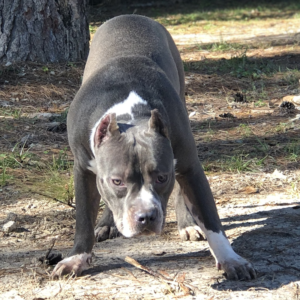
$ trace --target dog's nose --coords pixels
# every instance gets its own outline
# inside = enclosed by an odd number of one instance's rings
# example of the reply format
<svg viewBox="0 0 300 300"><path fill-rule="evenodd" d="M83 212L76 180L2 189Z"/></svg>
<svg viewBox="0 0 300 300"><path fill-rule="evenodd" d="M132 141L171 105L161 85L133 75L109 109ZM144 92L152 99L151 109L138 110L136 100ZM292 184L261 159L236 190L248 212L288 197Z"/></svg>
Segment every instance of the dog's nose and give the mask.
<svg viewBox="0 0 300 300"><path fill-rule="evenodd" d="M136 219L139 224L143 225L147 225L155 221L157 217L158 213L157 209L155 208L150 210L144 211L139 211L136 216L137 217Z"/></svg>

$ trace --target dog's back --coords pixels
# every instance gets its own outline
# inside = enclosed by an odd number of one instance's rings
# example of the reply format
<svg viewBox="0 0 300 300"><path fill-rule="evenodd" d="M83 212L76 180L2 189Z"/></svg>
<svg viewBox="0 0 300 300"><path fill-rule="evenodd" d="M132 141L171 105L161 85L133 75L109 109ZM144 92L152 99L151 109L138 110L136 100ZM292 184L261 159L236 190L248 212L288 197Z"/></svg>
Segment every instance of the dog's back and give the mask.
<svg viewBox="0 0 300 300"><path fill-rule="evenodd" d="M115 59L130 57L146 57L152 60L164 71L174 87L178 87L177 93L184 99L184 73L180 55L169 33L158 23L146 17L135 15L123 15L112 19L100 26L93 38L88 59L86 65L83 78L83 84L102 68Z"/></svg>

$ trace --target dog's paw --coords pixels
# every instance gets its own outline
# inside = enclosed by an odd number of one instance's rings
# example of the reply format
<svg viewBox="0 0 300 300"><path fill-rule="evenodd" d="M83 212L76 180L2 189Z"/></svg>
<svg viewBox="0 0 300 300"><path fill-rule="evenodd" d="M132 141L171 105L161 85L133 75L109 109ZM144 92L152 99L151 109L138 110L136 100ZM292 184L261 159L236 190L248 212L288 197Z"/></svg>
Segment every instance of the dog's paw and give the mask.
<svg viewBox="0 0 300 300"><path fill-rule="evenodd" d="M219 270L223 270L225 273L225 277L230 280L242 280L240 281L255 279L257 275L255 270L251 263L247 261L247 260L236 254L236 256L229 259L221 263L217 261L217 267Z"/></svg>
<svg viewBox="0 0 300 300"><path fill-rule="evenodd" d="M76 276L80 276L83 270L87 269L89 267L92 260L92 256L91 253L83 253L81 254L76 255L69 257L68 257L59 262L54 269L51 274L51 278L56 279L54 278L59 278L64 275L70 274Z"/></svg>
<svg viewBox="0 0 300 300"><path fill-rule="evenodd" d="M202 232L199 226L193 225L195 226L190 226L180 229L179 230L179 234L182 241L188 241L186 240L195 241L204 240L204 238L202 234Z"/></svg>
<svg viewBox="0 0 300 300"><path fill-rule="evenodd" d="M116 227L117 226L103 226L101 227L97 227L95 230L95 236L96 242L100 242L109 239L113 239L121 235Z"/></svg>

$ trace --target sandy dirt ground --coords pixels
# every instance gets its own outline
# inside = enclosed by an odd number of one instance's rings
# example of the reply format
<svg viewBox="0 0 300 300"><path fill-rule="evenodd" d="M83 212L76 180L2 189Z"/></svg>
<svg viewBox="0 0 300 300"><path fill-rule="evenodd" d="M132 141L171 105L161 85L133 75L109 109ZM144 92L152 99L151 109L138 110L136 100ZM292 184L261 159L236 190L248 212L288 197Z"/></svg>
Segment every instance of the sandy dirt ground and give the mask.
<svg viewBox="0 0 300 300"><path fill-rule="evenodd" d="M73 243L75 224L75 213L72 207L54 200L39 193L22 192L12 183L1 188L0 219L2 225L11 220L16 220L17 229L10 233L0 232L0 299L30 300L55 299L254 299L300 299L300 202L297 188L292 184L299 181L299 170L286 165L286 169L255 170L250 172L207 172L224 228L235 251L252 262L257 271L257 279L250 281L227 281L222 272L217 270L206 241L192 242L179 240L172 197L169 206L165 229L162 235L129 239L121 237L96 244L91 268L84 272L83 277L52 280L48 277L53 267L42 265L38 258L44 257L55 239L55 245L52 252L67 254ZM217 76L205 75L187 72L187 105L200 159L204 161L217 161L216 157L222 153L233 153L237 147L251 147L251 139L237 140L235 136L228 136L227 128L237 127L237 120L220 120L217 116L228 111L228 102L225 89L231 89L225 75L222 80ZM251 107L247 104L239 104L234 113L240 118L245 118L250 114L254 117L249 126L259 132L289 121L294 115L274 115L274 109L269 107L261 109ZM66 132L51 133L52 141L36 127L47 121L40 121L37 125L30 123L25 130L43 138L38 139L38 151L50 150L54 142L60 150L67 146ZM179 46L185 60L193 60L216 55L205 52L184 52L183 47L186 42L190 48L193 43L185 37L174 35L175 40ZM47 103L54 96L56 106L61 105L68 106L72 97L64 97L64 90L56 90L57 94L47 94ZM127 255L154 271L154 276L125 262ZM6 139L23 137L25 132L19 133L20 121L16 121L15 129L11 129L6 132ZM217 118L213 138L210 131L201 130L201 125ZM71 81L64 86L75 93L80 83ZM299 131L296 120L295 126L285 135L298 136ZM217 33L205 38L212 43L221 36ZM270 140L275 140L279 143L284 142L284 132L283 136L272 136ZM296 24L292 23L279 33L285 34L291 25L297 34ZM33 81L25 86L30 94L34 85ZM39 103L38 110L45 111L42 98ZM269 32L273 33L274 26L270 26L266 33L259 32L260 36ZM279 100L289 92L281 90L278 97ZM163 280L156 274L162 274L168 280ZM241 79L236 86L245 84ZM249 32L245 39L253 38ZM298 88L293 94L300 93ZM1 147L6 148L4 141ZM6 100L2 93L2 100Z"/></svg>

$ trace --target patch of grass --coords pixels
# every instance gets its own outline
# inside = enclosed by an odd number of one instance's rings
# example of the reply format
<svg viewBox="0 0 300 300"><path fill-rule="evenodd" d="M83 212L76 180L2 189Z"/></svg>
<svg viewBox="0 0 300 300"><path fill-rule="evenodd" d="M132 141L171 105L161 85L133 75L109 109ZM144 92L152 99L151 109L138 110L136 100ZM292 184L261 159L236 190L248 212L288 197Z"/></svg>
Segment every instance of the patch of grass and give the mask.
<svg viewBox="0 0 300 300"><path fill-rule="evenodd" d="M15 161L22 166L23 162L24 163L26 164L30 159L32 155L29 151L30 149L29 147L26 151L25 148L26 140L21 147L19 152L19 149L20 143L17 143L12 150L12 156Z"/></svg>
<svg viewBox="0 0 300 300"><path fill-rule="evenodd" d="M257 107L262 107L266 106L266 103L261 99L260 99L254 103L254 106Z"/></svg>
<svg viewBox="0 0 300 300"><path fill-rule="evenodd" d="M290 191L293 196L299 198L300 196L300 179L297 175L293 180L293 181L290 182L291 190L292 191Z"/></svg>
<svg viewBox="0 0 300 300"><path fill-rule="evenodd" d="M67 203L71 202L74 198L74 191L73 176L70 176L65 173L60 172L58 171L54 171L56 172L50 171L52 172L46 173L44 174L43 179L41 185L42 183L44 193L50 197L52 197L60 200Z"/></svg>
<svg viewBox="0 0 300 300"><path fill-rule="evenodd" d="M10 169L22 169L22 177L26 178L26 185L24 185L18 176L14 177L14 182L19 189L27 192L29 191L52 198L56 198L67 203L71 202L74 197L73 177L70 176L73 163L69 158L66 149L62 150L61 149L57 155L52 155L51 160L47 162L43 161L33 153L31 153L29 148L25 150L25 143L20 147L19 143L14 146L11 152L0 154L0 186L6 185L12 177L7 171ZM43 153L48 155L48 150Z"/></svg>
<svg viewBox="0 0 300 300"><path fill-rule="evenodd" d="M29 151L29 149L25 150L25 146L26 142L20 147L20 143L17 143L13 148L11 152L5 153L1 153L0 156L0 164L1 168L0 181L0 185L2 186L7 184L8 180L9 180L14 177L11 177L13 176L7 174L7 169L9 168L11 169L22 168L28 165L30 161L33 156Z"/></svg>
<svg viewBox="0 0 300 300"><path fill-rule="evenodd" d="M20 148L20 143L17 143L13 148L11 152L1 154L1 157L4 162L4 165L9 168L15 169L16 168L24 167L29 164L29 162L33 156L33 154L29 152L29 148L25 150L25 142Z"/></svg>
<svg viewBox="0 0 300 300"><path fill-rule="evenodd" d="M71 203L74 198L74 191L73 176L70 176L73 163L69 158L66 149L62 150L61 149L57 155L48 156L48 162L44 162L44 165L41 169L40 167L35 169L35 172L28 172L27 167L24 171L26 180L26 185L16 181L18 188L23 191L35 193L50 198L57 199L66 203ZM49 154L49 152L45 150L44 154Z"/></svg>
<svg viewBox="0 0 300 300"><path fill-rule="evenodd" d="M43 66L42 69L44 72L48 72L49 70L50 69L46 66Z"/></svg>
<svg viewBox="0 0 300 300"><path fill-rule="evenodd" d="M228 51L245 49L245 45L243 44L226 42L225 40L225 42L221 42L208 44L201 44L197 45L197 49L199 50L218 51Z"/></svg>
<svg viewBox="0 0 300 300"><path fill-rule="evenodd" d="M216 28L217 27L219 27L217 25L212 22L207 22L205 25L204 24L202 28L206 31L209 31Z"/></svg>
<svg viewBox="0 0 300 300"><path fill-rule="evenodd" d="M254 145L254 146L258 151L262 152L266 155L268 155L268 154L270 150L270 146L266 143L261 140L261 139L256 136L255 137L256 141L258 142L259 146Z"/></svg>
<svg viewBox="0 0 300 300"><path fill-rule="evenodd" d="M65 185L65 187L64 185L65 191L63 195L63 201L69 203L69 204L72 203L75 197L74 180L73 174Z"/></svg>
<svg viewBox="0 0 300 300"><path fill-rule="evenodd" d="M262 1L264 2L252 1L247 3L243 3L235 1L217 1L198 1L197 5L175 6L172 10L168 10L168 13L161 9L151 9L151 16L154 17L165 26L172 26L189 24L198 23L202 21L238 21L243 22L251 20L264 20L267 18L280 18L297 17L299 13L300 5L293 1L287 1L284 5L278 1Z"/></svg>
<svg viewBox="0 0 300 300"><path fill-rule="evenodd" d="M57 171L68 170L70 169L72 164L68 158L68 156L65 148L64 150L60 150L58 155L56 156L54 155L53 154L51 163L48 165L50 170L53 171Z"/></svg>
<svg viewBox="0 0 300 300"><path fill-rule="evenodd" d="M258 59L249 59L246 54L247 53L247 49L234 56L230 59L225 61L224 70L227 66L229 73L238 78L247 77L256 80L266 75L270 75L271 73L275 71L275 66L269 62Z"/></svg>
<svg viewBox="0 0 300 300"><path fill-rule="evenodd" d="M70 203L74 200L75 196L74 182L74 178L75 177L71 176L69 182L65 184L65 192L63 196L63 201Z"/></svg>
<svg viewBox="0 0 300 300"><path fill-rule="evenodd" d="M52 121L63 123L66 123L67 122L67 118L68 112L69 109L64 110L60 115L59 113L59 116L52 117L51 120Z"/></svg>
<svg viewBox="0 0 300 300"><path fill-rule="evenodd" d="M62 202L69 203L74 199L74 191L73 178L68 171L50 171L44 169L44 170L37 172L34 174L31 172L25 176L27 180L25 185L21 183L16 183L19 189L25 192L35 193L48 198L57 199Z"/></svg>
<svg viewBox="0 0 300 300"><path fill-rule="evenodd" d="M291 127L288 125L290 124L281 122L276 126L275 131L277 132L281 132L285 133L287 130L288 129Z"/></svg>
<svg viewBox="0 0 300 300"><path fill-rule="evenodd" d="M90 24L89 26L89 30L91 34L94 34L96 31L98 27L99 26L93 25Z"/></svg>
<svg viewBox="0 0 300 300"><path fill-rule="evenodd" d="M21 108L17 109L19 108L13 108L7 107L9 108L1 108L0 111L0 115L4 116L8 116L13 118L16 119L20 119L22 111L22 109Z"/></svg>
<svg viewBox="0 0 300 300"><path fill-rule="evenodd" d="M209 128L208 129L206 135L204 137L204 141L206 142L210 142L212 139L215 133L215 131L213 129Z"/></svg>
<svg viewBox="0 0 300 300"><path fill-rule="evenodd" d="M68 61L67 66L71 68L75 68L77 66L73 63L75 62L69 62Z"/></svg>
<svg viewBox="0 0 300 300"><path fill-rule="evenodd" d="M254 163L256 167L261 167L259 168L263 167L264 163L264 162L267 158L271 158L274 159L268 155L267 155L262 158L256 158L253 160L253 164Z"/></svg>
<svg viewBox="0 0 300 300"><path fill-rule="evenodd" d="M8 182L9 180L13 178L14 177L8 174L7 173L7 167L6 163L5 156L4 154L0 154L0 185L1 187L5 186Z"/></svg>
<svg viewBox="0 0 300 300"><path fill-rule="evenodd" d="M40 157L34 153L30 152L30 148L25 148L26 142L26 140L22 145L19 143L16 144L11 151L12 152L8 152L0 154L0 158L4 161L4 165L8 168L13 169L18 169L22 168L31 169L45 169L46 167L46 163L42 161Z"/></svg>
<svg viewBox="0 0 300 300"><path fill-rule="evenodd" d="M273 160L273 158L268 155L260 158L256 157L251 157L247 154L240 153L232 156L227 155L213 162L211 161L206 161L202 163L205 172L220 172L218 171L227 172L237 173L248 172L254 172L260 170L260 171L264 169L265 165L268 165L268 163L265 163L266 159L269 158Z"/></svg>
<svg viewBox="0 0 300 300"><path fill-rule="evenodd" d="M248 137L252 134L252 130L248 124L240 124L238 129L240 132L244 137Z"/></svg>
<svg viewBox="0 0 300 300"><path fill-rule="evenodd" d="M120 14L131 14L136 7L139 14L148 16L167 26L187 25L185 26L198 25L203 22L224 21L224 22L231 21L243 22L251 20L255 21L260 20L282 18L298 18L300 7L299 1L293 0L280 1L276 0L271 1L265 0L258 0L248 1L242 0L238 1L234 0L230 1L210 0L193 0L189 1L182 1L182 3L176 3L166 6L162 4L165 1L149 1L154 5L142 7L137 1L131 5L116 5L114 1L102 1L101 7L92 6L90 10L90 20L93 25L105 21L111 17Z"/></svg>
<svg viewBox="0 0 300 300"><path fill-rule="evenodd" d="M251 168L252 160L250 159L248 159L248 155L238 154L240 155L234 155L223 161L222 168L223 170L227 170L233 172L239 172L250 171L253 169Z"/></svg>
<svg viewBox="0 0 300 300"><path fill-rule="evenodd" d="M299 141L292 141L292 142L286 145L284 149L284 151L288 156L288 160L294 162L298 161L300 154L300 146Z"/></svg>
<svg viewBox="0 0 300 300"><path fill-rule="evenodd" d="M293 70L287 69L287 72L284 73L283 78L285 82L289 85L293 86L297 86L299 85L300 75L300 70L295 69Z"/></svg>
<svg viewBox="0 0 300 300"><path fill-rule="evenodd" d="M48 166L49 172L45 174L45 181L49 183L49 187L46 188L47 193L58 199L67 203L71 203L74 198L74 189L73 176L70 176L72 167L73 166L73 162L69 160L66 150L65 148L64 150L60 150L57 156L53 155L51 163Z"/></svg>
<svg viewBox="0 0 300 300"><path fill-rule="evenodd" d="M188 61L184 62L184 67L185 71L203 72L207 74L212 74L217 73L222 75L229 74L235 77L240 78L244 77L256 80L269 76L278 71L278 67L270 60L263 59L259 58L252 59L247 56L247 49L239 52L234 55L229 59L214 60L192 61L193 62Z"/></svg>

